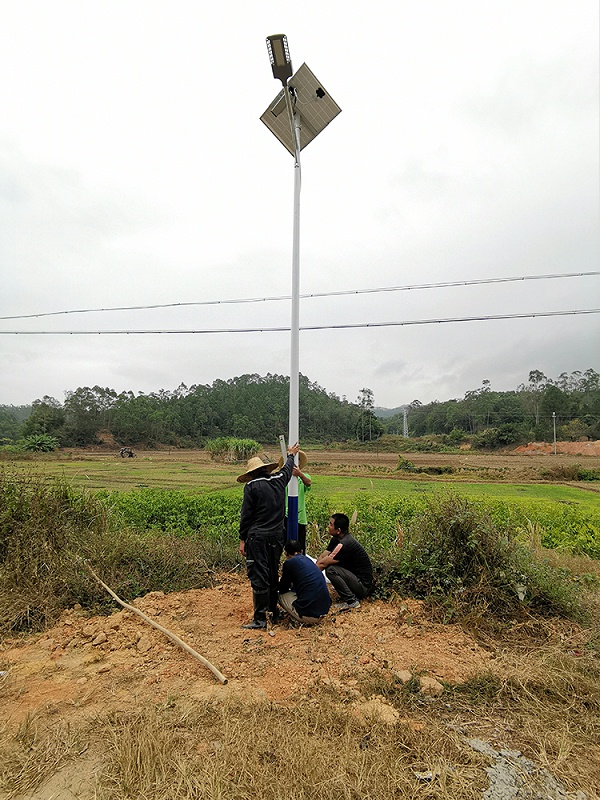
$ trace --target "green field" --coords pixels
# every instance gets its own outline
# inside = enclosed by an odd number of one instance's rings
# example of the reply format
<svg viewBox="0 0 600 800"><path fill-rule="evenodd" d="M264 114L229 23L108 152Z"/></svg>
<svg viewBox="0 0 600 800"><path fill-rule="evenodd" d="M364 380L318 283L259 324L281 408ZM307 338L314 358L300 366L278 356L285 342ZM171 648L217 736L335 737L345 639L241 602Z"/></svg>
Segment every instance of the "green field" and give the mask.
<svg viewBox="0 0 600 800"><path fill-rule="evenodd" d="M362 467L367 474L361 476L336 474L340 464L322 462L312 473L313 484L307 496L308 516L316 531L325 529L328 515L334 512L358 513L357 533L377 549L391 546L397 530L419 514L426 500L449 492L484 506L499 524L525 533L536 526L546 547L559 547L598 558L598 491L595 483L575 484L540 482L523 483L453 480L423 477L412 480L399 476L374 477L370 475L369 454L364 454ZM49 480L59 479L73 487L99 493L122 517L123 522L142 530L151 528L184 534L200 531L212 538L236 539L243 488L235 479L244 465L215 462L202 451L163 453L143 453L135 459L122 459L114 454L61 453L3 462L6 468L24 476L43 476Z"/></svg>
<svg viewBox="0 0 600 800"><path fill-rule="evenodd" d="M91 457L54 455L40 456L25 460L18 459L4 462L9 467L27 474L42 474L48 477L65 479L70 485L94 490L123 491L152 488L170 490L183 490L193 494L227 490L242 493L242 486L236 483L236 477L242 470L242 465L184 459L179 452L173 459L163 453L132 459L121 459L116 456ZM453 492L471 498L496 498L508 501L537 500L573 504L592 512L598 509L597 485L570 486L559 483L540 483L472 482L422 478L411 480L403 478L355 477L342 475L313 474L311 496L343 502L361 492L400 497L424 496L452 487Z"/></svg>
<svg viewBox="0 0 600 800"><path fill-rule="evenodd" d="M472 499L495 498L507 501L538 500L575 505L593 512L598 510L598 494L581 488L562 485L540 484L477 483L430 481L422 480L418 481L318 476L311 487L311 494L317 497L327 497L333 500L344 501L360 492L375 493L384 496L389 495L399 497L426 496L451 489L455 493Z"/></svg>

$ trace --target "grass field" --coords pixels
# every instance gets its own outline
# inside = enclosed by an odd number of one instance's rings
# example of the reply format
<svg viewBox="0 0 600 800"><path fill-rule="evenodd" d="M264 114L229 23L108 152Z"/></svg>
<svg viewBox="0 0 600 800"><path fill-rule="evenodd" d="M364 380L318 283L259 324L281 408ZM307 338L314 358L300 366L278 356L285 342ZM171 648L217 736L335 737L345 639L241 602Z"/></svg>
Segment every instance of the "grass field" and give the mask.
<svg viewBox="0 0 600 800"><path fill-rule="evenodd" d="M434 477L422 475L412 479L396 470L398 455L386 453L361 453L330 451L308 451L309 465L307 469L313 478L311 494L315 499L328 498L333 502L343 502L361 492L398 497L425 496L451 486L454 491L469 498L494 498L509 501L531 500L575 505L590 512L598 509L598 484L593 482L552 483L540 480L540 471L549 464L548 456L405 454L414 464L440 466L450 464L457 470L457 474ZM73 486L94 490L123 491L152 488L203 494L208 492L228 490L241 495L242 487L236 481L236 476L243 471L243 465L215 462L203 451L142 451L135 459L122 459L114 452L67 451L59 453L5 461L11 468L27 473L63 478ZM590 469L597 465L597 459L584 456L558 457L561 464L580 464Z"/></svg>

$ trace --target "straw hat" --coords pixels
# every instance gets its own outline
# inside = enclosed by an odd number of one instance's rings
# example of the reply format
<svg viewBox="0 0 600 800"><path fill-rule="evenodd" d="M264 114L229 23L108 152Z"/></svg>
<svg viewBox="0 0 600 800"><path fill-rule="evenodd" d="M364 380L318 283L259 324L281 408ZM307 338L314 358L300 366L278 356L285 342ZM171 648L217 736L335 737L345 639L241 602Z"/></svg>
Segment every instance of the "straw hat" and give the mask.
<svg viewBox="0 0 600 800"><path fill-rule="evenodd" d="M300 470L304 470L308 463L308 458L304 451L299 450L298 455L298 465ZM280 468L283 466L284 461L282 456L280 456L277 466Z"/></svg>
<svg viewBox="0 0 600 800"><path fill-rule="evenodd" d="M246 471L237 477L237 482L243 483L247 482L253 478L253 473L260 469L265 468L270 472L277 468L278 464L274 462L265 463L260 457L255 456L249 459L247 463Z"/></svg>

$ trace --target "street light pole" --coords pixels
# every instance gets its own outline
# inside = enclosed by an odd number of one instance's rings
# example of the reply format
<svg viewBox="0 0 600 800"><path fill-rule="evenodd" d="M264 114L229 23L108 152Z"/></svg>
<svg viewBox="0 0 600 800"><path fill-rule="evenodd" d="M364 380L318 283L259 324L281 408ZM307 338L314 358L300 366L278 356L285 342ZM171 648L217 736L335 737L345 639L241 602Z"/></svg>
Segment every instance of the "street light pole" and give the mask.
<svg viewBox="0 0 600 800"><path fill-rule="evenodd" d="M553 430L554 450L554 455L556 455L556 446L557 448L556 439L556 412L552 412L553 424Z"/></svg>
<svg viewBox="0 0 600 800"><path fill-rule="evenodd" d="M300 286L300 201L301 179L300 151L314 138L340 113L341 109L328 94L311 70L304 63L294 75L286 37L283 33L267 37L267 46L274 77L282 82L282 90L260 118L264 123L294 157L294 195L293 228L290 381L289 406L289 445L299 441L299 308ZM287 539L298 539L298 478L293 475L288 487L288 518ZM294 462L298 464L297 454Z"/></svg>
<svg viewBox="0 0 600 800"><path fill-rule="evenodd" d="M300 118L294 110L288 82L293 73L286 35L281 34L267 37L267 45L274 77L282 82L286 107L290 122L294 151L294 190L293 223L291 325L288 444L292 444L299 441L299 305L300 283L300 201L301 179L300 146ZM298 540L298 478L293 474L288 485L287 540ZM298 466L298 455L296 454L294 463Z"/></svg>
<svg viewBox="0 0 600 800"><path fill-rule="evenodd" d="M287 88L286 93L292 123L295 152L294 157L294 194L293 227L292 280L290 385L289 392L289 428L288 443L292 444L299 441L299 306L300 284L300 202L301 180L300 147L300 120L297 114L291 110L291 99ZM298 476L292 475L288 488L288 511L287 540L298 540ZM298 454L295 454L295 464L298 465Z"/></svg>

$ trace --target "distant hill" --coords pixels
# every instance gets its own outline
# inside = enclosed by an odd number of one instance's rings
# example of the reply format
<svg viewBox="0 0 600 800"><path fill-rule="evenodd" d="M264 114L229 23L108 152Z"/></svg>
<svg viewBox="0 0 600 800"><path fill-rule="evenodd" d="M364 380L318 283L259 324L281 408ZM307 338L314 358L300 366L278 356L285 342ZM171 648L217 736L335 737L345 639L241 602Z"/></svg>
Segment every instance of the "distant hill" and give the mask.
<svg viewBox="0 0 600 800"><path fill-rule="evenodd" d="M18 423L23 422L32 412L32 405L21 405L17 406L0 404L0 413L8 414L14 417Z"/></svg>
<svg viewBox="0 0 600 800"><path fill-rule="evenodd" d="M377 418L385 419L391 417L397 414L402 413L404 406L394 408L390 409L386 408L378 407L373 408L373 412Z"/></svg>

